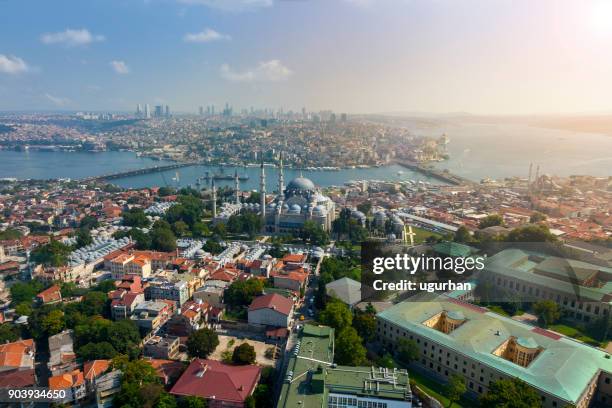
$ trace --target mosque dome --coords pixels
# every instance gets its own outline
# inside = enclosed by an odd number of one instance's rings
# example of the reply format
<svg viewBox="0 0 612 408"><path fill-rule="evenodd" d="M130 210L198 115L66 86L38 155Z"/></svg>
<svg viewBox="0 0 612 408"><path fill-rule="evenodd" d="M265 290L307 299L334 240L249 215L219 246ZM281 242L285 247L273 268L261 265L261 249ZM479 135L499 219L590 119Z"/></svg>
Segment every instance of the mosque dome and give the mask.
<svg viewBox="0 0 612 408"><path fill-rule="evenodd" d="M310 191L314 192L316 189L314 183L310 179L303 177L298 177L292 180L291 180L286 189L286 191Z"/></svg>

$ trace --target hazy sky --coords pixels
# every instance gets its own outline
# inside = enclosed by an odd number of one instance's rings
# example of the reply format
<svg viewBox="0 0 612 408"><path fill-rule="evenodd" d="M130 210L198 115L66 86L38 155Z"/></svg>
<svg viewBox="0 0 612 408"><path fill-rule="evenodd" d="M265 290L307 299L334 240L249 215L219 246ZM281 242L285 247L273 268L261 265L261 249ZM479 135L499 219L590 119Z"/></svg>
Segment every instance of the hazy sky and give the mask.
<svg viewBox="0 0 612 408"><path fill-rule="evenodd" d="M173 110L196 112L198 105L231 103L235 108L252 107L327 109L350 113L397 111L494 113L554 113L612 111L612 0L131 0L117 1L105 0L0 0L0 110L47 109L134 110L137 103L169 104Z"/></svg>

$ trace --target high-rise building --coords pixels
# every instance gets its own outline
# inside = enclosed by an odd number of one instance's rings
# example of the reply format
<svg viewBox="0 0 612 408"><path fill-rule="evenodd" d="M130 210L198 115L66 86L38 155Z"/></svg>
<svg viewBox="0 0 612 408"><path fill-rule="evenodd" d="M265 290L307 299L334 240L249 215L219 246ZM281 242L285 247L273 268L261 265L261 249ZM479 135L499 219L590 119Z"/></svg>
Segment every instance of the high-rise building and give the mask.
<svg viewBox="0 0 612 408"><path fill-rule="evenodd" d="M165 115L166 117L170 117L170 110L169 105L165 105Z"/></svg>
<svg viewBox="0 0 612 408"><path fill-rule="evenodd" d="M141 117L142 115L142 106L141 104L137 104L136 111L136 115L137 117Z"/></svg>
<svg viewBox="0 0 612 408"><path fill-rule="evenodd" d="M159 105L155 106L154 116L158 118L162 117L163 115L163 107L162 105Z"/></svg>
<svg viewBox="0 0 612 408"><path fill-rule="evenodd" d="M145 104L144 108L144 116L146 119L150 119L151 117L150 105L149 104Z"/></svg>
<svg viewBox="0 0 612 408"><path fill-rule="evenodd" d="M204 115L204 110L202 106L200 106L199 109L199 115L202 116Z"/></svg>

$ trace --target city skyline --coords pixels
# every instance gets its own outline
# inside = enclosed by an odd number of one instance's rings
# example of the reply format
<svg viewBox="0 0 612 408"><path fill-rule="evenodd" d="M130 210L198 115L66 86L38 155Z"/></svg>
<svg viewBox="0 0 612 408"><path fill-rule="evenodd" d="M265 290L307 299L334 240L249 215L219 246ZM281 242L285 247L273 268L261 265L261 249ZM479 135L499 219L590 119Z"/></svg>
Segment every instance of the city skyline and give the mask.
<svg viewBox="0 0 612 408"><path fill-rule="evenodd" d="M52 4L39 3L33 11L18 2L2 2L0 9L14 17L0 27L0 35L5 40L0 46L0 110L80 110L133 111L137 103L173 106L173 111L197 113L199 106L230 104L239 108L258 107L299 111L305 106L311 111L330 110L352 113L410 112L496 114L529 114L611 112L607 94L612 82L607 76L612 60L605 51L612 40L612 6L606 1L496 1L469 0L460 4L448 1L352 0L290 2L270 0L154 0L138 2L116 2L111 8L99 0L85 4L67 0Z"/></svg>

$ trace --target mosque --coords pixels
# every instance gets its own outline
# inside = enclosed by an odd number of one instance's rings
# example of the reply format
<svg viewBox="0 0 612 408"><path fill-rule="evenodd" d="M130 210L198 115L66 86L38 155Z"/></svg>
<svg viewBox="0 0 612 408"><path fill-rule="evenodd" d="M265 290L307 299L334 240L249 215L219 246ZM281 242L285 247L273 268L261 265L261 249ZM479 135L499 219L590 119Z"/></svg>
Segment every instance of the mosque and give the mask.
<svg viewBox="0 0 612 408"><path fill-rule="evenodd" d="M290 181L285 189L283 163L281 154L278 167L278 194L270 201L266 194L266 181L265 168L262 162L260 169L260 204L254 204L240 203L239 180L237 172L234 177L235 185L235 204L226 203L221 213L217 215L216 202L216 189L213 182L213 222L226 222L231 215L242 211L252 211L259 212L262 219L263 228L265 233L280 234L292 233L296 234L302 229L305 222L309 220L319 225L326 231L331 231L332 223L335 218L335 203L321 192L310 179L300 176Z"/></svg>
<svg viewBox="0 0 612 408"><path fill-rule="evenodd" d="M284 182L284 169L281 155L278 168L278 195L268 204L265 195L265 169L262 163L260 179L261 207L261 214L264 226L264 231L268 233L296 233L302 229L305 222L309 220L319 225L326 231L331 231L332 222L335 218L335 203L328 197L323 195L310 179L301 176L291 180L285 189Z"/></svg>

